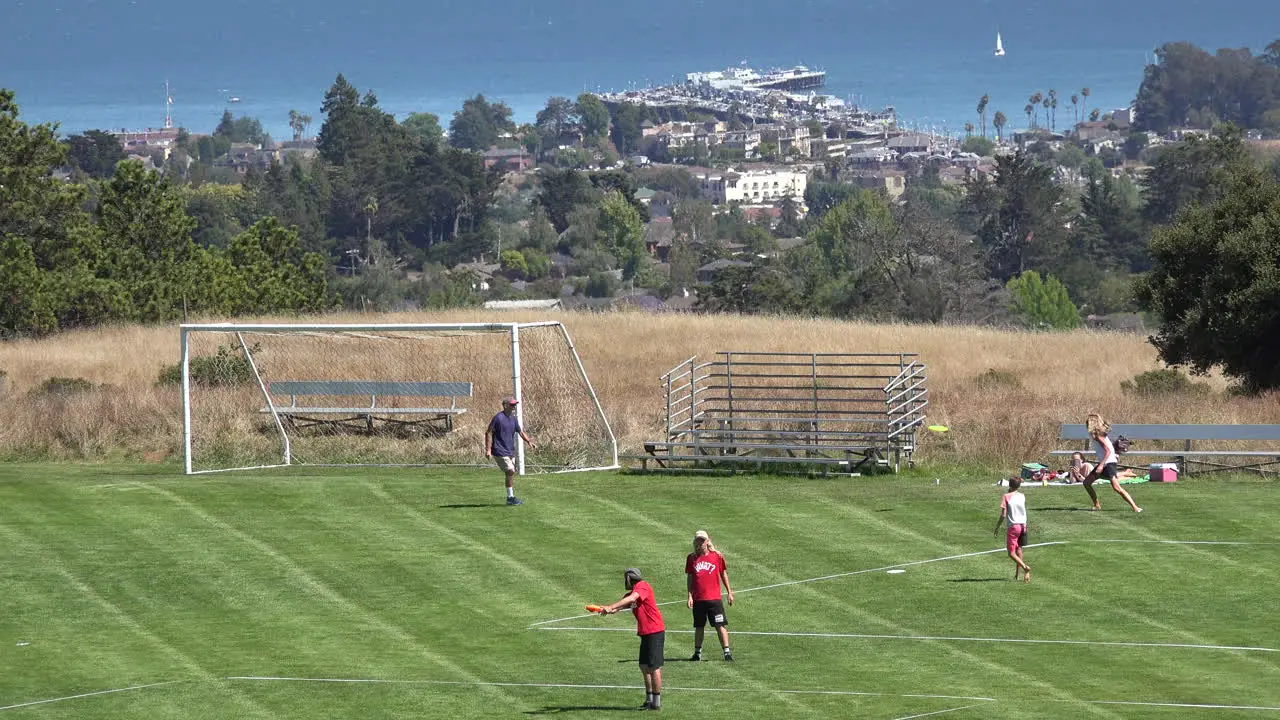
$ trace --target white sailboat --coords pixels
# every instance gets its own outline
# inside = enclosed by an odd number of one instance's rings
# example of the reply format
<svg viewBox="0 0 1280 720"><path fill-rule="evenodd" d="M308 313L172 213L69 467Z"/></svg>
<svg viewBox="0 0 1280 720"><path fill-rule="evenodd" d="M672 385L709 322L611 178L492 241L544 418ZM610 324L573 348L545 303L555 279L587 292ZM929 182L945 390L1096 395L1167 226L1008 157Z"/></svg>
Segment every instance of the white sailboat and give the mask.
<svg viewBox="0 0 1280 720"><path fill-rule="evenodd" d="M999 57L1005 56L1005 50L1003 45L1001 33L998 30L996 41L996 47L994 52L994 56Z"/></svg>

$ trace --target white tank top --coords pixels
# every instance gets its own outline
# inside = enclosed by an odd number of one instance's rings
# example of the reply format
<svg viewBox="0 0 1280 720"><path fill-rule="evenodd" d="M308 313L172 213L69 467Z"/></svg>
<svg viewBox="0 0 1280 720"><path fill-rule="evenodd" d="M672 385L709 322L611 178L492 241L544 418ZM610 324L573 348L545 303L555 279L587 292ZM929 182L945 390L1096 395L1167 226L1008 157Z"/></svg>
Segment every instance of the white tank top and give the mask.
<svg viewBox="0 0 1280 720"><path fill-rule="evenodd" d="M1099 467L1112 463L1118 463L1118 457L1115 452L1114 447L1109 437L1104 435L1099 437L1094 441L1097 445L1096 453Z"/></svg>
<svg viewBox="0 0 1280 720"><path fill-rule="evenodd" d="M1025 496L1020 492L1014 491L1004 495L1002 499L1002 506L1006 511L1006 521L1008 525L1023 525L1027 524L1027 513L1025 501Z"/></svg>

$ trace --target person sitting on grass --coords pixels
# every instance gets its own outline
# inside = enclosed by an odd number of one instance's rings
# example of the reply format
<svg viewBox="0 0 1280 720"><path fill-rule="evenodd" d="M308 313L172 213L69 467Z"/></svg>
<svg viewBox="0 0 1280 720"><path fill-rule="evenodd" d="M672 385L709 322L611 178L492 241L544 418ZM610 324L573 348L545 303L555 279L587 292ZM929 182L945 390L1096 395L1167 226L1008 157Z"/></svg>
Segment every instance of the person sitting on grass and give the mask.
<svg viewBox="0 0 1280 720"><path fill-rule="evenodd" d="M1075 452L1071 457L1071 462L1067 478L1069 483L1083 483L1086 477L1090 475L1094 468L1094 464L1085 461L1082 452Z"/></svg>
<svg viewBox="0 0 1280 720"><path fill-rule="evenodd" d="M1000 513L994 533L998 535L1001 526L1007 522L1006 548L1009 556L1015 563L1015 581L1019 578L1019 572L1024 573L1024 582L1029 584L1031 567L1024 562L1023 551L1027 537L1027 515L1025 495L1019 491L1022 479L1015 475L1007 479L1010 491L1002 496Z"/></svg>

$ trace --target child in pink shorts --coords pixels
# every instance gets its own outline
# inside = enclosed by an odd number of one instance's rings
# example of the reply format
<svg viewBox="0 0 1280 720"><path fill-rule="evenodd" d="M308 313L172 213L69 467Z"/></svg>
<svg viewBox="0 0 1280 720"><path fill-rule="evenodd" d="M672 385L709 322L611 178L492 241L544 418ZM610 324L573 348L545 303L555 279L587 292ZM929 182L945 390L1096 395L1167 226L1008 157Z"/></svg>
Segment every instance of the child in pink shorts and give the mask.
<svg viewBox="0 0 1280 720"><path fill-rule="evenodd" d="M1026 543L1027 531L1027 519L1026 498L1019 490L1022 481L1020 477L1014 476L1008 479L1010 491L1002 496L999 516L994 534L999 534L1000 527L1007 522L1006 547L1009 556L1015 563L1015 582L1021 572L1025 583L1030 583L1031 568L1024 562L1023 549Z"/></svg>

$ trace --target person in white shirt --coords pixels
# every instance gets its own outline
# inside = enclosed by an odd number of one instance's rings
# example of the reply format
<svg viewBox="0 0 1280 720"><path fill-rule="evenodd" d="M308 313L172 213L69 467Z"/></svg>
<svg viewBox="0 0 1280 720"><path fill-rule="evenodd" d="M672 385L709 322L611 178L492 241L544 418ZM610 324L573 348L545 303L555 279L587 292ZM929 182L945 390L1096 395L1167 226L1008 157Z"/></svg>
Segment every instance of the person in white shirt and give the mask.
<svg viewBox="0 0 1280 720"><path fill-rule="evenodd" d="M1002 496L1000 512L994 534L999 535L1000 526L1007 522L1006 547L1009 556L1015 563L1015 582L1018 578L1021 571L1025 583L1030 583L1031 567L1024 561L1023 552L1027 537L1027 519L1026 498L1019 490L1022 481L1020 477L1014 476L1008 479L1010 491Z"/></svg>
<svg viewBox="0 0 1280 720"><path fill-rule="evenodd" d="M1087 417L1086 426L1090 437L1096 445L1097 463L1092 471L1084 479L1083 484L1092 501L1091 510L1101 510L1101 504L1092 484L1100 477L1107 479L1115 492L1121 496L1130 506L1134 512L1142 513L1142 508L1137 505L1131 496L1119 483L1118 458L1114 445L1109 437L1110 424L1097 414L1091 414Z"/></svg>

